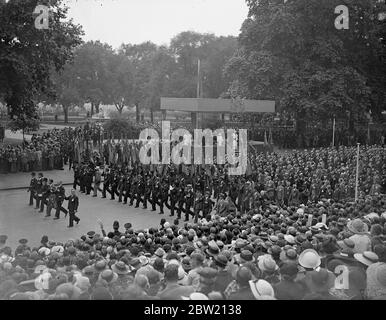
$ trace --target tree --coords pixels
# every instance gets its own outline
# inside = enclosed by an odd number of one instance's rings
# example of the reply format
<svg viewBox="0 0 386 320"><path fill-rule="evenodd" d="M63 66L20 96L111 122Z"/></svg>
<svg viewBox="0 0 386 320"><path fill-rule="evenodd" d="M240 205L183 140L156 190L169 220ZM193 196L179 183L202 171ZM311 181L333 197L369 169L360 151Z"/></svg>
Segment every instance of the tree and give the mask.
<svg viewBox="0 0 386 320"><path fill-rule="evenodd" d="M83 105L83 100L80 94L76 79L75 69L73 64L69 63L64 68L61 72L55 73L52 77L54 86L55 94L55 98L49 102L54 102L59 104L62 106L64 114L64 122L68 124L68 111L71 106L79 105Z"/></svg>
<svg viewBox="0 0 386 320"><path fill-rule="evenodd" d="M68 8L63 4L63 0L42 1L34 0L27 0L19 1L15 0L0 4L0 95L7 105L10 119L21 116L33 119L37 119L36 105L38 97L42 94L52 94L52 85L50 77L52 69L58 70L62 69L66 62L72 59L74 48L82 42L80 37L83 33L80 26L74 24L71 20L64 22L67 16ZM37 4L44 4L50 8L49 29L45 30L39 30L35 28L35 20L32 14Z"/></svg>
<svg viewBox="0 0 386 320"><path fill-rule="evenodd" d="M334 23L335 18L334 9L342 2L337 0L300 0L283 2L278 0L247 0L250 9L248 18L243 24L239 38L239 48L236 53L229 61L226 67L226 73L233 81L228 91L241 97L253 99L275 99L280 109L292 112L300 119L319 119L323 121L335 116L345 118L348 112L361 120L369 108L374 108L373 95L379 100L385 93L371 83L373 72L384 85L385 77L381 77L380 72L374 72L374 69L385 71L385 65L380 63L385 55L385 47L384 38L380 37L381 23L376 18L380 8L375 8L371 0L360 0L351 5L347 4L350 10L350 28L346 30L336 30Z"/></svg>
<svg viewBox="0 0 386 320"><path fill-rule="evenodd" d="M134 105L136 109L136 121L139 122L139 114L140 106L145 103L147 92L147 88L150 78L152 72L151 65L152 67L151 61L158 48L154 43L150 42L144 42L146 43L131 45L133 44L124 44L119 48L119 53L127 57L133 67L134 73L133 94L131 100Z"/></svg>
<svg viewBox="0 0 386 320"><path fill-rule="evenodd" d="M76 81L80 96L82 97L85 103L91 103L91 116L94 112L99 113L99 107L101 103L108 104L113 103L109 97L109 91L108 82L110 81L111 73L109 69L109 61L115 54L112 48L107 44L102 43L98 41L89 41L76 49L73 67L74 69L74 81Z"/></svg>
<svg viewBox="0 0 386 320"><path fill-rule="evenodd" d="M109 55L108 66L108 76L109 82L107 83L108 89L107 95L109 100L113 102L117 109L121 115L124 107L129 105L132 100L133 102L134 76L134 70L130 62L127 57L121 54L115 54L110 56Z"/></svg>
<svg viewBox="0 0 386 320"><path fill-rule="evenodd" d="M19 130L22 130L23 140L23 148L25 139L24 136L26 131L31 130L38 130L39 128L39 122L37 119L33 118L29 118L22 114L17 116L15 114L13 117L8 123L8 127L11 131L15 132Z"/></svg>

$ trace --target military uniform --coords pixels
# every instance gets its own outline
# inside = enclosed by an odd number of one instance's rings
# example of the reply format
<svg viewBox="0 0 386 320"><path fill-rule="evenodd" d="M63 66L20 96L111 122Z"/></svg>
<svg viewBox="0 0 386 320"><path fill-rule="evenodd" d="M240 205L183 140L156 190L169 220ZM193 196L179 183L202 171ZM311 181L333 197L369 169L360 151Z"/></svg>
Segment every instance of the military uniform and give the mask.
<svg viewBox="0 0 386 320"><path fill-rule="evenodd" d="M33 172L32 177L30 183L29 189L28 190L30 193L29 205L32 206L34 203L34 197L36 192L37 180L34 173Z"/></svg>
<svg viewBox="0 0 386 320"><path fill-rule="evenodd" d="M171 212L170 216L174 216L174 213L175 209L178 199L178 187L174 184L176 183L172 183L172 184L169 189L170 201L170 212Z"/></svg>
<svg viewBox="0 0 386 320"><path fill-rule="evenodd" d="M185 221L189 221L189 214L191 214L193 213L189 210L193 207L194 201L194 193L191 187L191 185L188 185L184 195L185 209Z"/></svg>
<svg viewBox="0 0 386 320"><path fill-rule="evenodd" d="M146 183L144 195L143 208L146 209L147 209L147 202L150 201L152 186L152 182L150 177L148 177L146 181Z"/></svg>
<svg viewBox="0 0 386 320"><path fill-rule="evenodd" d="M59 219L60 217L60 212L62 205L63 202L65 198L65 191L64 187L60 185L56 189L55 195L56 197L56 208L55 219ZM67 214L64 215L67 216Z"/></svg>

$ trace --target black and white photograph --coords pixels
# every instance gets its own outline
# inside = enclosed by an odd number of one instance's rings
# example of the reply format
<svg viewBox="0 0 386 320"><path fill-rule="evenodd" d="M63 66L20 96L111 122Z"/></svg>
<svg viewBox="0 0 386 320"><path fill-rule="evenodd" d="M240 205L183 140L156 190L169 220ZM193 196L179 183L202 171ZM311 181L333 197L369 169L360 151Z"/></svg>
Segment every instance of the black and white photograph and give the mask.
<svg viewBox="0 0 386 320"><path fill-rule="evenodd" d="M248 312L242 301L269 300L386 300L386 0L0 0L0 300L141 300L143 304L131 305L146 318L161 316L180 319L188 315L254 317L255 301Z"/></svg>

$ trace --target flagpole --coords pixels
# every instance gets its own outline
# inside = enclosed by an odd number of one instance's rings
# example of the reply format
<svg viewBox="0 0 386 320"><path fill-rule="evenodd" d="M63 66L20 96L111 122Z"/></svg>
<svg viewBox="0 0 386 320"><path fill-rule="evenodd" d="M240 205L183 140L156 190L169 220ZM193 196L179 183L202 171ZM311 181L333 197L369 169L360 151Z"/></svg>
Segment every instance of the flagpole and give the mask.
<svg viewBox="0 0 386 320"><path fill-rule="evenodd" d="M359 148L360 144L358 142L357 145L357 158L356 171L356 175L355 192L355 201L359 200L358 199L358 191L359 175Z"/></svg>
<svg viewBox="0 0 386 320"><path fill-rule="evenodd" d="M333 131L332 144L333 148L335 145L335 134L336 120L334 116L333 121Z"/></svg>

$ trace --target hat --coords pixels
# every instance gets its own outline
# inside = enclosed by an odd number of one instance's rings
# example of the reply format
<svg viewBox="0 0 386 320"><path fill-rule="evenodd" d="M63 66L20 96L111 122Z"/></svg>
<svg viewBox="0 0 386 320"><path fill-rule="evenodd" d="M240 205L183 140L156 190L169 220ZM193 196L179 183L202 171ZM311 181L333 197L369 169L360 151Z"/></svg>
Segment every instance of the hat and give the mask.
<svg viewBox="0 0 386 320"><path fill-rule="evenodd" d="M5 243L6 242L8 238L7 235L0 235L0 243Z"/></svg>
<svg viewBox="0 0 386 320"><path fill-rule="evenodd" d="M246 241L242 239L237 239L235 243L235 248L242 249L246 244L247 246L247 241Z"/></svg>
<svg viewBox="0 0 386 320"><path fill-rule="evenodd" d="M126 265L123 261L119 261L112 265L111 269L116 273L120 275L126 274L130 272L130 270L129 266Z"/></svg>
<svg viewBox="0 0 386 320"><path fill-rule="evenodd" d="M107 264L104 260L100 260L96 262L95 262L93 266L94 268L97 272L101 272L106 269L107 265Z"/></svg>
<svg viewBox="0 0 386 320"><path fill-rule="evenodd" d="M87 235L91 238L95 235L95 231L91 231L87 232Z"/></svg>
<svg viewBox="0 0 386 320"><path fill-rule="evenodd" d="M166 253L162 248L158 248L155 252L154 255L158 256L156 257L160 257L162 258Z"/></svg>
<svg viewBox="0 0 386 320"><path fill-rule="evenodd" d="M242 250L239 256L242 262L243 261L247 262L251 262L255 261L255 259L251 251L247 250Z"/></svg>
<svg viewBox="0 0 386 320"><path fill-rule="evenodd" d="M291 248L290 248L286 250L282 250L282 252L280 254L280 260L284 262L289 261L296 261L297 257L297 253L295 249Z"/></svg>
<svg viewBox="0 0 386 320"><path fill-rule="evenodd" d="M347 228L350 229L348 230L355 234L360 234L367 233L368 231L368 226L362 220L358 219L354 219L347 224Z"/></svg>
<svg viewBox="0 0 386 320"><path fill-rule="evenodd" d="M19 242L20 244L24 245L28 243L28 240L23 238L24 239L20 239Z"/></svg>
<svg viewBox="0 0 386 320"><path fill-rule="evenodd" d="M272 258L270 255L263 255L258 257L258 266L261 271L264 272L272 273L279 269L279 268L276 263Z"/></svg>
<svg viewBox="0 0 386 320"><path fill-rule="evenodd" d="M93 267L94 266L86 266L82 271L83 274L87 276L88 275L90 276L94 274L95 270Z"/></svg>
<svg viewBox="0 0 386 320"><path fill-rule="evenodd" d="M307 249L302 252L301 253L299 257L299 264L303 267L307 269L313 269L313 270L319 267L321 263L321 259L317 252L313 249Z"/></svg>
<svg viewBox="0 0 386 320"><path fill-rule="evenodd" d="M141 256L138 258L142 266L145 266L149 264L149 259L145 256Z"/></svg>
<svg viewBox="0 0 386 320"><path fill-rule="evenodd" d="M216 242L212 240L208 244L208 249L205 250L206 253L211 256L215 256L215 255L219 254L220 250Z"/></svg>
<svg viewBox="0 0 386 320"><path fill-rule="evenodd" d="M370 265L379 261L379 259L378 255L373 252L369 251L366 251L362 253L355 253L354 256L355 259L365 265L370 266Z"/></svg>
<svg viewBox="0 0 386 320"><path fill-rule="evenodd" d="M64 247L59 245L55 245L57 246L53 246L51 249L51 254L56 253L58 253L60 256L63 255L64 251Z"/></svg>
<svg viewBox="0 0 386 320"><path fill-rule="evenodd" d="M274 298L274 290L271 284L265 280L261 279L260 279L256 281L250 280L249 283L250 287L255 299L259 300L260 299L266 297Z"/></svg>
<svg viewBox="0 0 386 320"><path fill-rule="evenodd" d="M130 223L125 223L124 226L125 229L130 229L132 226L132 224Z"/></svg>
<svg viewBox="0 0 386 320"><path fill-rule="evenodd" d="M182 300L209 300L209 299L205 294L197 292L191 293L189 297L181 296Z"/></svg>
<svg viewBox="0 0 386 320"><path fill-rule="evenodd" d="M214 260L217 265L224 268L226 267L228 263L228 259L224 254L220 253L220 254L214 257Z"/></svg>
<svg viewBox="0 0 386 320"><path fill-rule="evenodd" d="M346 248L353 249L354 249L355 245L355 242L352 240L348 238L347 238L342 241L338 241L337 244L343 249L348 249Z"/></svg>
<svg viewBox="0 0 386 320"><path fill-rule="evenodd" d="M293 235L287 234L289 235L284 235L284 238L287 243L291 244L295 244L295 237Z"/></svg>
<svg viewBox="0 0 386 320"><path fill-rule="evenodd" d="M38 252L41 256L48 256L50 254L51 250L49 248L43 247L39 249Z"/></svg>

